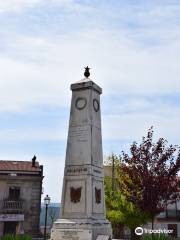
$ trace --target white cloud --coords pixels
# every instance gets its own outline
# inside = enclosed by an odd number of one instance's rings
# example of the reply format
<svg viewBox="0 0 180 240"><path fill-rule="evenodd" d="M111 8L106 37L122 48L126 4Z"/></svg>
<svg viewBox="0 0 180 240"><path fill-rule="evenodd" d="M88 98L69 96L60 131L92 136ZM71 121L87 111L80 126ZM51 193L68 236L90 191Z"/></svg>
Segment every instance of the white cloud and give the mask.
<svg viewBox="0 0 180 240"><path fill-rule="evenodd" d="M37 5L37 4L41 2L41 0L0 0L0 12L13 11L20 11L24 9L33 7Z"/></svg>
<svg viewBox="0 0 180 240"><path fill-rule="evenodd" d="M93 9L87 6L83 6L83 4L74 3L76 2L73 0L0 0L0 13L9 12L14 12L18 13L31 8L46 6L51 7L55 7L62 8L65 10L78 12L77 11L89 12Z"/></svg>
<svg viewBox="0 0 180 240"><path fill-rule="evenodd" d="M50 29L47 28L47 35L24 34L18 30L15 34L6 28L6 34L1 37L2 54L0 56L0 70L2 78L0 82L1 91L0 102L0 111L8 110L19 111L34 105L49 104L63 106L70 102L70 94L69 87L70 83L79 80L82 76L83 66L89 64L92 69L92 78L103 87L104 94L114 95L133 94L159 94L178 93L180 90L180 83L179 79L180 71L178 64L180 60L180 31L177 25L170 26L162 21L164 14L168 18L178 14L174 6L166 5L165 11L163 5L153 5L146 15L146 10L142 6L136 10L131 6L129 14L135 22L142 21L145 25L153 22L153 19L159 19L159 25L157 26L130 29L126 26L110 29L110 26L103 25L102 21L98 15L101 9L94 11L91 20L97 27L93 29L79 29L71 34L71 29L65 34L57 34L49 33ZM0 0L0 7L22 7L39 4L42 0L21 1L15 0L13 5L11 0L3 1ZM46 4L55 4L61 6L69 6L76 3L71 0L46 0ZM120 12L120 17L125 23L125 15L126 5ZM159 41L158 44L149 44L148 41L155 41ZM109 16L107 9L104 13L105 17ZM169 13L166 9L171 9ZM57 21L57 25L61 23Z"/></svg>
<svg viewBox="0 0 180 240"><path fill-rule="evenodd" d="M177 144L180 142L180 138L177 134L180 130L179 122L180 114L180 108L159 104L154 103L153 109L148 108L143 112L133 112L125 113L117 112L117 114L103 116L102 120L103 134L103 139L110 140L125 140L129 142L135 141L140 141L142 136L146 135L148 129L152 126L154 126L154 132L156 138L163 137L169 141L169 143Z"/></svg>
<svg viewBox="0 0 180 240"><path fill-rule="evenodd" d="M57 38L54 40L46 38L15 36L13 44L10 41L6 46L8 53L0 56L0 70L2 78L0 82L1 91L0 104L0 110L10 109L19 110L35 104L53 104L61 106L70 102L70 96L69 85L73 82L77 81L83 77L83 67L89 64L92 69L92 79L102 86L105 94L130 94L134 93L139 94L164 94L180 92L180 83L179 79L180 71L178 63L180 60L180 44L179 40L173 41L167 45L162 45L155 47L141 47L132 40L126 38L125 32L122 30L118 32L112 31L107 31L93 30L82 33L77 33L74 37L70 34L62 38Z"/></svg>
<svg viewBox="0 0 180 240"><path fill-rule="evenodd" d="M64 88L68 89L67 83L60 77L60 73L58 69L51 66L44 66L32 64L28 64L24 62L15 61L10 59L0 58L0 70L2 78L0 82L1 93L0 100L0 111L21 111L26 109L26 107L36 105L56 105L61 106L67 104L71 100L67 100L66 96L69 95L69 92L64 92Z"/></svg>
<svg viewBox="0 0 180 240"><path fill-rule="evenodd" d="M44 129L36 126L32 129L33 128L20 129L22 128L10 129L1 129L0 132L0 144L2 141L2 143L6 141L9 142L18 142L33 141L51 141L66 140L67 138L68 126L61 122L60 128L54 128L54 130L52 125L51 128L46 127Z"/></svg>

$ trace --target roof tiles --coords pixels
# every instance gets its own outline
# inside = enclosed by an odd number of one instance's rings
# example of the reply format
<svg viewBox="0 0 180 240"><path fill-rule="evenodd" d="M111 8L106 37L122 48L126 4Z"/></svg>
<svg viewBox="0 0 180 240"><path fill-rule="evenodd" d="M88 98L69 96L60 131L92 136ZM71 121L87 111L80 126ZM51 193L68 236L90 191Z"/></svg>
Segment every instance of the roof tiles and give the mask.
<svg viewBox="0 0 180 240"><path fill-rule="evenodd" d="M0 160L0 171L34 171L32 172L36 171L40 171L40 167L38 162L35 163L35 167L32 166L32 161L8 161Z"/></svg>

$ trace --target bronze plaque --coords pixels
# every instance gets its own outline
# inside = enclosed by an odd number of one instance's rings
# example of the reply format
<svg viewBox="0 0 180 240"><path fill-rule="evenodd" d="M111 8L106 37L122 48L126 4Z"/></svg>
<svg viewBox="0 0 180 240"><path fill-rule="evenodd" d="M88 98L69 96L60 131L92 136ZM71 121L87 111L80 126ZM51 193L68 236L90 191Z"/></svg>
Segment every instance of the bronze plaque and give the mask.
<svg viewBox="0 0 180 240"><path fill-rule="evenodd" d="M70 196L71 202L76 203L80 202L81 196L81 187L78 188L70 187Z"/></svg>
<svg viewBox="0 0 180 240"><path fill-rule="evenodd" d="M100 204L101 202L101 189L97 189L95 186L95 199L97 204Z"/></svg>

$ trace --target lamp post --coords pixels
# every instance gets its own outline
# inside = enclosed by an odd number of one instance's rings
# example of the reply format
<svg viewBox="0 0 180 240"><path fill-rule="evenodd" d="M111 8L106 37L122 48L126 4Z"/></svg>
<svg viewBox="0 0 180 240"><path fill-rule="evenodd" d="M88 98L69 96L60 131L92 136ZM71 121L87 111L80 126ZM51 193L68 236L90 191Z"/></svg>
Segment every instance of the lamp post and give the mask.
<svg viewBox="0 0 180 240"><path fill-rule="evenodd" d="M48 206L50 203L50 198L47 194L46 197L44 199L44 203L46 207L45 212L45 221L44 234L44 240L46 240L46 234L47 220L47 216Z"/></svg>

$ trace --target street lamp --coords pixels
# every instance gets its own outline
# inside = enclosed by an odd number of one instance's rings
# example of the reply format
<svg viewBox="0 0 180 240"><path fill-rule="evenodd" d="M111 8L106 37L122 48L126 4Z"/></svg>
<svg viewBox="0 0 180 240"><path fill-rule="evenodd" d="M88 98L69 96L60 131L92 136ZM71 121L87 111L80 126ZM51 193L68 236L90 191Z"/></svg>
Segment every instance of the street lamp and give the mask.
<svg viewBox="0 0 180 240"><path fill-rule="evenodd" d="M47 220L47 216L48 206L50 203L50 198L47 194L46 197L44 199L44 203L46 207L45 214L45 221L44 234L44 240L46 240L46 232Z"/></svg>

